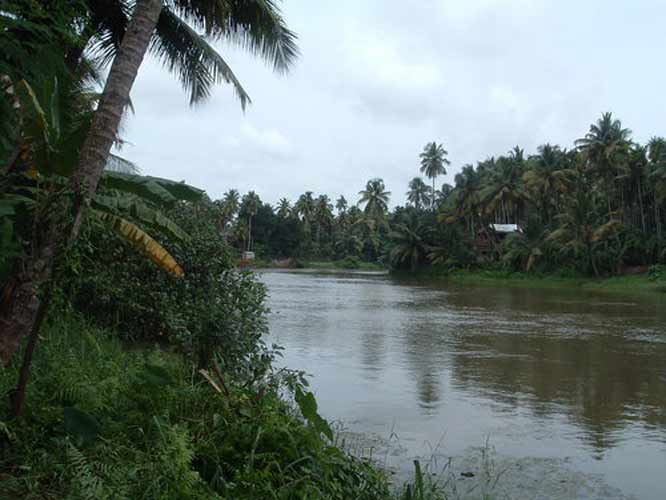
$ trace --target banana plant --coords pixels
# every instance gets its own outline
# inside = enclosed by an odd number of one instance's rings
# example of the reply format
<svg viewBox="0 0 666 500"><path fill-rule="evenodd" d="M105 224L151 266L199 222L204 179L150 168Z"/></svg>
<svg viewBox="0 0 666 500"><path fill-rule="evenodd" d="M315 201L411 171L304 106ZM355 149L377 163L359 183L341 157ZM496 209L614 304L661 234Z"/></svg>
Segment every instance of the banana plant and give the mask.
<svg viewBox="0 0 666 500"><path fill-rule="evenodd" d="M5 186L2 206L0 206L0 228L4 262L11 258L15 237L16 205L22 203L28 211L40 196L40 191L58 189L65 194L68 179L76 162L76 157L90 122L94 97L69 82L62 86L56 77L52 82L41 82L38 92L24 79L16 85L19 105L18 110L22 116L21 148L23 153L15 165L10 165L8 173L14 178L23 179L11 186ZM180 201L196 202L202 198L203 191L186 184L156 177L139 175L135 165L117 156L112 156L108 166L112 167L105 172L96 195L92 201L92 214L120 237L166 272L178 277L183 276L183 270L165 248L148 233L153 229L172 239L187 240L188 234L164 214L162 210L173 206ZM32 194L25 196L26 189Z"/></svg>

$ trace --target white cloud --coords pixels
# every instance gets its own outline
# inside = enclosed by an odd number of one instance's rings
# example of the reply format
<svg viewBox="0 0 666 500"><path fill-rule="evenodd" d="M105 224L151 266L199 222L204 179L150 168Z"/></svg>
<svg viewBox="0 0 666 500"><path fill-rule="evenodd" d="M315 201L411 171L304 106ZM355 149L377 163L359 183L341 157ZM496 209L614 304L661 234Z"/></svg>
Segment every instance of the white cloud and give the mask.
<svg viewBox="0 0 666 500"><path fill-rule="evenodd" d="M283 3L285 19L299 35L302 57L289 77L277 77L263 64L240 50L221 45L222 52L254 101L244 114L228 85L218 87L207 105L188 110L187 99L173 77L153 62L144 63L132 95L138 113L130 119L124 137L133 144L122 151L148 173L186 180L207 189L214 198L233 186L243 191L254 189L266 200L274 203L283 195L293 200L306 189L354 199L369 177L383 177L395 203L403 203L408 180L418 173L418 152L427 141L444 141L452 164L444 181L450 182L463 164L504 153L517 144L531 152L545 140L569 147L603 111L614 111L642 142L654 134L666 135L661 127L666 107L662 103L664 69L656 62L666 50L661 21L666 15L666 5L648 0L631 2L511 0L426 0L407 4L393 0L341 0L334 2L287 0Z"/></svg>
<svg viewBox="0 0 666 500"><path fill-rule="evenodd" d="M293 154L293 149L289 141L280 131L273 129L267 129L261 130L246 121L241 128L241 134L244 141L237 140L237 147L245 147L256 148L270 156L274 155L283 158L290 158Z"/></svg>

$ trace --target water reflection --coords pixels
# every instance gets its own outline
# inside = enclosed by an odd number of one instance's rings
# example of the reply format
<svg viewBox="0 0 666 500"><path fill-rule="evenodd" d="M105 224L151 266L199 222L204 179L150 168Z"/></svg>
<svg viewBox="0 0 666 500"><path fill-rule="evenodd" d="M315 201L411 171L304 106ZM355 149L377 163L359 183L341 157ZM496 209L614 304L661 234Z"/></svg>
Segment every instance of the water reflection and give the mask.
<svg viewBox="0 0 666 500"><path fill-rule="evenodd" d="M287 273L267 273L263 276L271 292L272 328L278 342L287 348L287 364L302 364L315 374L315 385L322 389L322 407L333 416L378 424L395 418L406 423L416 439L439 440L443 428L467 438L478 427L487 432L515 434L526 455L543 453L538 443L547 441L565 456L586 449L592 459L604 459L609 451L625 442L639 450L659 443L666 464L666 301L662 299L630 298L568 290L531 290L512 288L468 288L418 282L395 281L385 277L304 275Z"/></svg>

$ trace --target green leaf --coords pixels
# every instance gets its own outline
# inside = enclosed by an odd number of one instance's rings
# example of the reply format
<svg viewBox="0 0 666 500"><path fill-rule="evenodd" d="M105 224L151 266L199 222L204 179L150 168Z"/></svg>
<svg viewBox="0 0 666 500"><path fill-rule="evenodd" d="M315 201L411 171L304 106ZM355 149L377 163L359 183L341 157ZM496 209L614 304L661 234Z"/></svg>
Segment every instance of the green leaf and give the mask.
<svg viewBox="0 0 666 500"><path fill-rule="evenodd" d="M64 420L65 432L69 435L79 439L85 444L93 443L101 429L99 422L92 416L74 407L66 406L64 409Z"/></svg>
<svg viewBox="0 0 666 500"><path fill-rule="evenodd" d="M298 387L295 394L295 400L305 419L319 432L323 434L332 441L333 439L333 434L329 424L325 419L318 414L316 400L312 392L304 392Z"/></svg>
<svg viewBox="0 0 666 500"><path fill-rule="evenodd" d="M160 205L170 206L181 200L193 202L199 201L203 197L204 191L193 187L186 184L156 177L127 174L119 172L106 171L100 181L100 186L104 188L113 189L134 194L138 196Z"/></svg>
<svg viewBox="0 0 666 500"><path fill-rule="evenodd" d="M96 194L92 201L92 205L96 208L102 211L112 213L116 211L125 213L150 225L164 234L172 238L179 240L189 240L189 235L174 222L159 211L149 207L139 199L123 194L120 196L108 196Z"/></svg>
<svg viewBox="0 0 666 500"><path fill-rule="evenodd" d="M178 263L169 252L139 227L124 219L111 213L101 212L97 210L92 210L92 213L108 224L116 233L159 267L165 271L177 277L184 277L184 271Z"/></svg>
<svg viewBox="0 0 666 500"><path fill-rule="evenodd" d="M147 382L153 385L164 386L169 385L173 385L174 381L170 373L163 367L158 365L153 365L147 364L144 366L144 370L142 374L142 378Z"/></svg>

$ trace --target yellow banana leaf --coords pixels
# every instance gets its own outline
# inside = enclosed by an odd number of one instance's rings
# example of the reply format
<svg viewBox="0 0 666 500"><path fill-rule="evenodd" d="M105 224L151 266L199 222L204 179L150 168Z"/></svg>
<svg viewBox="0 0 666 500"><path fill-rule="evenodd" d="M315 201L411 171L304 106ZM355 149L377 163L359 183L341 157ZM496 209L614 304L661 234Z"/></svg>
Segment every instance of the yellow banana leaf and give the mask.
<svg viewBox="0 0 666 500"><path fill-rule="evenodd" d="M122 218L112 214L94 210L95 215L105 222L109 224L114 231L131 244L163 270L177 277L184 277L184 272L182 268L166 249L140 228L128 221Z"/></svg>

